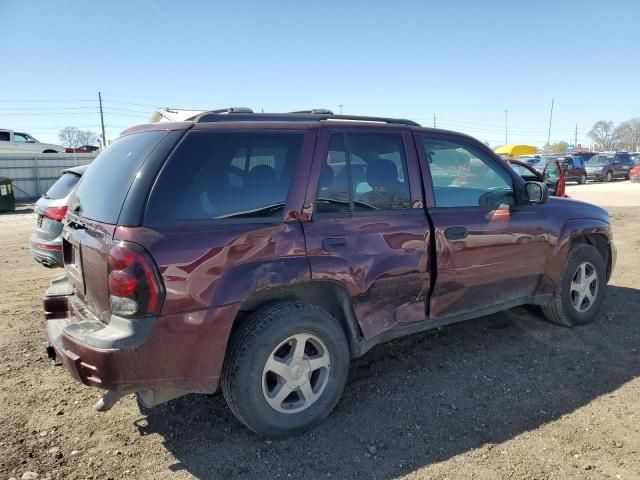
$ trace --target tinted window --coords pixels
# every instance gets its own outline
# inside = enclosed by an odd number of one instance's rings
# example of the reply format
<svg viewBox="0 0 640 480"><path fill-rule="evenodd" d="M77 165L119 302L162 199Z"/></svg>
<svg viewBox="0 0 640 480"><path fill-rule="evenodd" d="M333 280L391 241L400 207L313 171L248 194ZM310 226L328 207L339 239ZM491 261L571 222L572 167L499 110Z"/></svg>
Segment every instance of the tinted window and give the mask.
<svg viewBox="0 0 640 480"><path fill-rule="evenodd" d="M44 198L53 199L60 199L65 197L68 195L72 188L76 186L81 177L75 174L71 173L64 173L47 191L43 196Z"/></svg>
<svg viewBox="0 0 640 480"><path fill-rule="evenodd" d="M0 141L10 141L10 133L5 131L0 131Z"/></svg>
<svg viewBox="0 0 640 480"><path fill-rule="evenodd" d="M429 163L435 197L436 207L494 207L500 204L513 204L512 180L509 174L487 155L468 146L449 141L434 140L425 138L423 144L425 155Z"/></svg>
<svg viewBox="0 0 640 480"><path fill-rule="evenodd" d="M125 198L137 174L149 155L167 133L163 131L151 131L121 137L115 141L99 155L95 159L85 173L69 201L69 209L87 218L106 223L112 224L116 223Z"/></svg>
<svg viewBox="0 0 640 480"><path fill-rule="evenodd" d="M304 138L303 134L289 133L226 133L192 132L186 136L163 169L151 197L145 218L146 222L156 223L216 219L249 218L282 218L290 183L296 167Z"/></svg>
<svg viewBox="0 0 640 480"><path fill-rule="evenodd" d="M410 209L410 192L408 182L406 161L402 137L398 134L374 133L349 133L331 135L329 150L326 161L322 168L318 192L317 212L322 213L349 212L349 211L362 212L382 210Z"/></svg>

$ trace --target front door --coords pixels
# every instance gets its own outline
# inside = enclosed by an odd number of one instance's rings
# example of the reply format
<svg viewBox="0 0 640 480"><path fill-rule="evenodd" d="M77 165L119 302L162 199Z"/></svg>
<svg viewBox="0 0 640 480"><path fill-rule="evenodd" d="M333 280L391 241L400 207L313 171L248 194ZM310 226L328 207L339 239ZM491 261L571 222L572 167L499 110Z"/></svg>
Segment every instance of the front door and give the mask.
<svg viewBox="0 0 640 480"><path fill-rule="evenodd" d="M430 230L423 206L418 169L412 139L408 129L395 130L344 126L321 129L305 205L312 210L312 220L303 222L307 252L313 280L337 280L346 287L365 338L370 338L400 323L425 321L426 296L430 285L428 246Z"/></svg>
<svg viewBox="0 0 640 480"><path fill-rule="evenodd" d="M529 300L534 296L542 278L550 248L543 208L539 205L518 205L514 189L514 182L521 182L505 163L471 140L452 134L425 134L415 136L423 169L430 178L425 179L425 184L433 186L432 190L427 189L430 216L434 225L437 259L437 276L430 303L430 318L437 319L460 315L498 306L504 307Z"/></svg>

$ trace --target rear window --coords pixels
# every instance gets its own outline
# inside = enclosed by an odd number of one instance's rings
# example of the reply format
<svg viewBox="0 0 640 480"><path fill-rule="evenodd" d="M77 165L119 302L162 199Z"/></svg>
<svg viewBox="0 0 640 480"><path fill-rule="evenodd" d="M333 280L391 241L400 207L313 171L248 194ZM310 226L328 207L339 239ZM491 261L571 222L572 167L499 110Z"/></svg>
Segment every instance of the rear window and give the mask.
<svg viewBox="0 0 640 480"><path fill-rule="evenodd" d="M105 223L112 224L116 223L126 196L131 185L146 159L168 132L162 131L150 131L121 137L106 149L93 161L91 166L83 176L77 188L70 198L69 205L70 210L86 218Z"/></svg>
<svg viewBox="0 0 640 480"><path fill-rule="evenodd" d="M282 218L289 187L299 158L304 136L297 133L229 133L189 132L163 169L149 201L144 223L186 222L219 219L266 219L277 220Z"/></svg>
<svg viewBox="0 0 640 480"><path fill-rule="evenodd" d="M51 199L60 199L66 197L73 188L77 184L81 177L75 174L66 172L62 175L47 191L43 196L44 198Z"/></svg>

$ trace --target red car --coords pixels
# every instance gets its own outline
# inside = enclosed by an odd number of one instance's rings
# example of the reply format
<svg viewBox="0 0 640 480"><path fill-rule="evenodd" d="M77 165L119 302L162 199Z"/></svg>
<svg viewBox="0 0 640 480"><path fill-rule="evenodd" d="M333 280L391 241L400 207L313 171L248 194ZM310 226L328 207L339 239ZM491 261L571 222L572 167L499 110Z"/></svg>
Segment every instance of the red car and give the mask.
<svg viewBox="0 0 640 480"><path fill-rule="evenodd" d="M65 148L65 153L91 153L99 150L99 147L91 145L85 145L83 146L74 148L70 148L70 147Z"/></svg>
<svg viewBox="0 0 640 480"><path fill-rule="evenodd" d="M549 189L550 195L558 197L567 197L566 192L566 184L565 173L558 160L553 159L548 161L542 173L526 163L515 159L506 159L514 170L526 181L535 181L544 182Z"/></svg>
<svg viewBox="0 0 640 480"><path fill-rule="evenodd" d="M640 182L640 163L639 163L629 171L629 178L631 182Z"/></svg>
<svg viewBox="0 0 640 480"><path fill-rule="evenodd" d="M108 391L96 407L105 411L125 394L136 393L141 404L148 407L191 392L212 393L221 389L232 412L252 430L266 436L283 436L314 426L330 413L341 397L352 360L381 342L527 304L540 305L547 320L570 328L596 319L616 258L608 212L594 205L551 197L545 183L525 180L481 142L463 134L423 127L408 120L313 113L262 114L206 112L187 122L150 124L129 129L95 159L70 197L63 235L64 276L54 280L43 299L50 355L60 360L78 382ZM481 372L483 365L469 365Z"/></svg>

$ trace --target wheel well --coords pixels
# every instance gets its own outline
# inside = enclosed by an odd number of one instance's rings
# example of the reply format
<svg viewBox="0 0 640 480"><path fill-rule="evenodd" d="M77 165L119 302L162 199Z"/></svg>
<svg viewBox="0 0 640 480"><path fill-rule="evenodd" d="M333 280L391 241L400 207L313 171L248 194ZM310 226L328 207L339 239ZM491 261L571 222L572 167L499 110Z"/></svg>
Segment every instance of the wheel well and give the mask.
<svg viewBox="0 0 640 480"><path fill-rule="evenodd" d="M362 333L352 308L350 298L346 289L342 284L332 281L312 281L288 286L270 288L266 291L256 292L244 301L237 315L232 328L231 337L238 327L248 318L251 313L272 303L287 301L298 301L318 306L324 309L337 319L344 331L348 341L350 350L352 356L358 356L358 346Z"/></svg>
<svg viewBox="0 0 640 480"><path fill-rule="evenodd" d="M58 153L57 151L49 149L45 150L41 153Z"/></svg>
<svg viewBox="0 0 640 480"><path fill-rule="evenodd" d="M572 245L581 243L590 245L597 249L605 261L607 272L607 281L609 280L611 273L611 249L609 241L605 235L599 234L589 234L585 235L581 235L573 240Z"/></svg>

